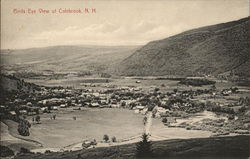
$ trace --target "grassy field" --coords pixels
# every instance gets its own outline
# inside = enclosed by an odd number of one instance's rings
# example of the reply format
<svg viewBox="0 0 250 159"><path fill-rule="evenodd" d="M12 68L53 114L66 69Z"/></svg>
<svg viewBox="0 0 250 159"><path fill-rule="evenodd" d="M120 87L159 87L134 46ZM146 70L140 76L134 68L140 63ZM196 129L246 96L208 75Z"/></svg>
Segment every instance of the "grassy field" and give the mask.
<svg viewBox="0 0 250 159"><path fill-rule="evenodd" d="M134 114L132 111L124 109L101 109L75 110L71 109L66 110L64 109L51 114L45 114L41 115L41 124L33 124L30 130L31 133L30 138L34 139L42 143L43 147L52 148L62 148L66 146L71 144L80 142L86 139L95 139L98 141L102 140L104 134L108 134L110 138L114 136L119 140L120 139L126 138L140 134L143 132L142 115ZM52 114L56 114L56 120L51 120L50 117ZM76 117L76 120L73 120L73 117Z"/></svg>

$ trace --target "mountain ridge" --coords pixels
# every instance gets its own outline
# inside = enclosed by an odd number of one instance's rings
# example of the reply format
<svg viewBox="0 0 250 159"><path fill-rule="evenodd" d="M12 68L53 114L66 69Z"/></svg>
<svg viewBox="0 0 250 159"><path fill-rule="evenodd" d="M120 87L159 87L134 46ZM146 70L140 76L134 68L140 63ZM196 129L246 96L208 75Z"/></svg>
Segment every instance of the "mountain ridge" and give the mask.
<svg viewBox="0 0 250 159"><path fill-rule="evenodd" d="M116 72L122 75L135 76L162 75L188 75L211 74L215 75L229 71L234 71L237 75L244 76L250 76L246 69L249 65L250 53L249 21L249 17L235 21L197 28L160 40L150 42L139 49L120 63Z"/></svg>

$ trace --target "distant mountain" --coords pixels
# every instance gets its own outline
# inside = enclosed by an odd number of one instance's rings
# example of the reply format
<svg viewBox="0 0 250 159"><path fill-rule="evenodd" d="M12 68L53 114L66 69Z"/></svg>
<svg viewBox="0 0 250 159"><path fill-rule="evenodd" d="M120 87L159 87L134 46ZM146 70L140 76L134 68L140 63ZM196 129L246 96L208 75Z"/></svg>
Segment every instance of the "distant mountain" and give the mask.
<svg viewBox="0 0 250 159"><path fill-rule="evenodd" d="M120 62L115 71L121 75L139 76L162 75L189 75L212 74L214 75L230 71L234 72L237 75L250 77L250 32L249 17L239 20L200 28L187 31L177 35L164 39L150 42L136 51L130 56Z"/></svg>
<svg viewBox="0 0 250 159"><path fill-rule="evenodd" d="M12 50L1 50L1 65L5 71L6 70L20 72L24 71L37 72L79 72L84 71L99 72L103 72L114 64L121 61L132 54L139 46L93 46L81 45L79 46L55 46L39 48L35 48Z"/></svg>

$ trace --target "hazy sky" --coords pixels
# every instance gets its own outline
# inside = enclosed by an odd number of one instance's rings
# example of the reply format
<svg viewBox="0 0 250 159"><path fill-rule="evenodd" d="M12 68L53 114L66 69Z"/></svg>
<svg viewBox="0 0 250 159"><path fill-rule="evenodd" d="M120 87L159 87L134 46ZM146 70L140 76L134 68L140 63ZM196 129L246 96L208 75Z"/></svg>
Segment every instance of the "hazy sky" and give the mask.
<svg viewBox="0 0 250 159"><path fill-rule="evenodd" d="M249 0L156 0L152 1L146 0L139 0L135 1L129 0L122 0L118 1L106 0L87 1L73 0L68 1L64 0L1 0L1 48L4 49L39 47L55 45L138 45L145 44L150 41L164 38L181 32L190 29L213 24L235 20L249 16ZM57 13L61 9L81 9L83 13ZM48 14L42 14L38 12L40 8L50 10ZM84 13L85 8L91 9L95 9L97 13ZM14 13L14 9L25 10L25 13ZM26 13L29 8L37 12L34 14ZM50 12L56 8L56 13Z"/></svg>

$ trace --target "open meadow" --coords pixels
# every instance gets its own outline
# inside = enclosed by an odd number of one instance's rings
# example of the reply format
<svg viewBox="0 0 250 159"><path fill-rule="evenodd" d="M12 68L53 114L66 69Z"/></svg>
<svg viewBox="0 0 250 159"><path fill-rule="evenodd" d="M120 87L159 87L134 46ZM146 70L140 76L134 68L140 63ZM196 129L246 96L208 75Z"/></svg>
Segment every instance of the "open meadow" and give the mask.
<svg viewBox="0 0 250 159"><path fill-rule="evenodd" d="M96 139L97 141L101 141L104 134L107 134L111 139L114 135L117 139L117 140L134 136L142 134L143 131L142 116L138 114L134 114L132 111L124 109L87 109L79 111L80 110L73 110L72 108L68 108L49 114L45 114L47 113L41 115L41 123L39 124L33 123L30 130L30 136L25 138L31 139L41 143L44 148L62 148L72 144L80 142L87 139ZM56 120L51 120L50 117L54 114L56 114ZM29 116L27 119L32 123L32 117ZM11 124L13 127L13 122L7 122L7 124ZM72 119L76 116L76 120Z"/></svg>

